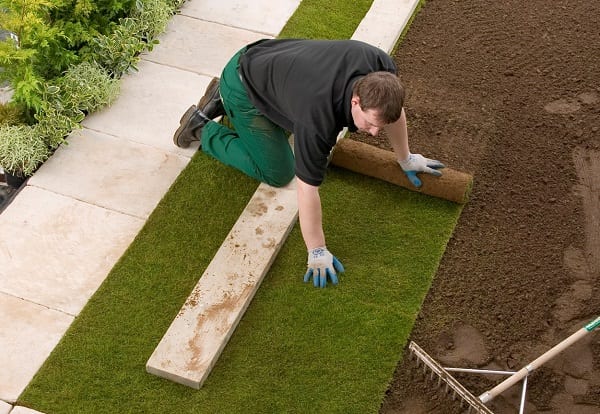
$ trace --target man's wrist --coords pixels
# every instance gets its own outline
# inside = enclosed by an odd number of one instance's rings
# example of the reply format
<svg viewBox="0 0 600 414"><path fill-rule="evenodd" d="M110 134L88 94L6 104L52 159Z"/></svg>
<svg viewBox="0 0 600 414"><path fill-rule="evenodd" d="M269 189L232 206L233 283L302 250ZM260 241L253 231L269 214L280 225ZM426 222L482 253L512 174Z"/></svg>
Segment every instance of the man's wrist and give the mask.
<svg viewBox="0 0 600 414"><path fill-rule="evenodd" d="M409 166L407 164L411 161L411 157L412 155L413 154L409 153L406 159L403 160L399 159L397 160L400 166L404 169Z"/></svg>

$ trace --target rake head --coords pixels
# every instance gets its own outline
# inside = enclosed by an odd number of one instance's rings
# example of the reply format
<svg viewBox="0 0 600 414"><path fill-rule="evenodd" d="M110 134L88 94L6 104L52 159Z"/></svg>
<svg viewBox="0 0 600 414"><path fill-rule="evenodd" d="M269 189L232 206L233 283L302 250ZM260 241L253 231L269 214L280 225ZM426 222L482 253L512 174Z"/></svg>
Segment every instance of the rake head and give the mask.
<svg viewBox="0 0 600 414"><path fill-rule="evenodd" d="M523 380L523 387L521 397L520 413L524 413L525 397L527 385L527 378L529 374L585 336L600 327L600 317L597 318L578 330L562 341L516 372L449 368L444 368L424 351L416 343L412 342L408 345L412 355L416 356L417 364L424 363L424 371L430 370L432 379L437 375L439 388L442 382L446 384L446 391L451 390L457 395L461 398L463 403L468 403L470 413L474 409L476 413L493 414L491 410L483 405L517 383ZM460 384L456 379L452 377L449 371L464 372L473 372L491 374L505 374L510 376L491 389L476 397Z"/></svg>
<svg viewBox="0 0 600 414"><path fill-rule="evenodd" d="M423 362L424 373L430 372L431 379L438 378L437 385L439 387L445 385L446 392L452 391L454 400L458 396L462 401L468 405L468 413L494 414L488 407L486 407L480 399L476 397L454 378L452 375L415 343L411 341L409 348L412 354L416 359L418 367Z"/></svg>

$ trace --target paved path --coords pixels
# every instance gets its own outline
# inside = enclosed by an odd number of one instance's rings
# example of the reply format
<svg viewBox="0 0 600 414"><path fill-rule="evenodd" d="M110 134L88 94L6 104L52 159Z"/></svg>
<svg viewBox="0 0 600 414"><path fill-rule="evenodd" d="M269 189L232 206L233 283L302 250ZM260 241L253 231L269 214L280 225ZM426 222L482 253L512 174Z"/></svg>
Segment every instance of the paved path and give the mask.
<svg viewBox="0 0 600 414"><path fill-rule="evenodd" d="M171 22L159 45L141 59L139 71L122 78L120 98L110 107L83 120L83 130L74 132L68 139L69 145L63 146L41 167L0 216L0 397L0 414L26 414L34 411L12 406L76 317L138 233L160 200L197 150L197 145L187 149L176 148L170 139L183 111L200 97L211 78L219 75L227 60L242 46L261 38L276 37L299 4L301 0L222 0L218 1L188 0ZM390 51L418 0L376 0L355 34L358 38Z"/></svg>

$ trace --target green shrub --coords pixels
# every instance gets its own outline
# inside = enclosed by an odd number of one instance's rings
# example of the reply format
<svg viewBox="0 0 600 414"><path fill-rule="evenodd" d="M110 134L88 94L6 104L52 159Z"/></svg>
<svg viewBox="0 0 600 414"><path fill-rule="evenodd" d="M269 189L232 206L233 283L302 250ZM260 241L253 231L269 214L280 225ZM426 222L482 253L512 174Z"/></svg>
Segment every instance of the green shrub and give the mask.
<svg viewBox="0 0 600 414"><path fill-rule="evenodd" d="M0 42L0 67L5 68L0 73L0 81L8 80L14 90L13 101L23 103L30 119L42 109L45 91L44 84L58 78L69 68L83 60L96 63L105 68L113 78L118 78L131 69L135 70L141 52L152 49L157 42L156 37L164 31L174 11L173 4L181 4L182 0L108 0L99 2L88 0L0 0L0 7L2 18L1 27L16 34L18 38L16 42L10 39Z"/></svg>
<svg viewBox="0 0 600 414"><path fill-rule="evenodd" d="M76 128L86 115L112 103L119 93L119 78L128 71L135 69L141 52L151 50L157 42L156 37L164 31L171 17L185 0L106 0L99 2L91 0L0 0L1 27L17 35L18 40L9 39L0 43L0 82L8 81L13 89L12 104L0 107L0 165L7 171L31 175L65 139ZM26 120L33 126L18 124ZM22 108L21 116L15 112Z"/></svg>
<svg viewBox="0 0 600 414"><path fill-rule="evenodd" d="M74 130L80 128L80 123L84 117L82 112L68 114L50 106L36 115L37 125L12 125L7 123L0 125L0 167L14 174L26 177L32 174L52 153L60 145L66 142L65 138Z"/></svg>
<svg viewBox="0 0 600 414"><path fill-rule="evenodd" d="M136 2L136 7L131 16L139 22L138 34L142 39L148 43L150 51L155 42L154 41L160 34L164 32L174 12L174 8L165 0L145 0Z"/></svg>
<svg viewBox="0 0 600 414"><path fill-rule="evenodd" d="M24 125L0 125L0 166L6 171L12 174L22 176L30 176L50 155L51 151L44 141L38 134L35 127Z"/></svg>
<svg viewBox="0 0 600 414"><path fill-rule="evenodd" d="M60 106L67 114L80 112L87 113L91 113L114 102L119 93L120 87L118 79L111 78L108 72L95 62L84 62L70 67L61 78L59 78L55 84L58 89L55 104Z"/></svg>
<svg viewBox="0 0 600 414"><path fill-rule="evenodd" d="M106 68L113 77L119 78L132 69L136 71L140 53L147 50L152 50L157 43L156 37L164 31L174 11L165 0L140 0L136 2L136 6L129 17L120 19L120 23L110 34L100 35L90 41L90 46L82 50L82 58L89 61L93 61Z"/></svg>
<svg viewBox="0 0 600 414"><path fill-rule="evenodd" d="M96 36L102 34L109 34L113 29L115 24L122 18L128 16L135 4L136 0L104 0L100 1L88 0L62 0L56 1L57 5L51 12L49 17L52 22L53 26L58 27L69 41L64 45L71 50L77 51L88 44Z"/></svg>
<svg viewBox="0 0 600 414"><path fill-rule="evenodd" d="M48 17L57 2L45 0L0 0L0 10L2 10L2 28L16 34L17 40L8 39L0 43L0 65L3 69L0 73L0 81L8 80L14 89L13 102L23 103L32 114L41 108L42 102L43 85L45 81L57 75L77 58L71 50L65 50L62 44L64 36L58 28L52 25Z"/></svg>
<svg viewBox="0 0 600 414"><path fill-rule="evenodd" d="M32 62L36 54L35 50L18 48L11 40L0 42L0 65L3 69L0 73L0 81L7 81L12 87L14 92L12 98L13 102L22 104L24 109L30 109L34 111L42 106L42 100L41 93L44 82L44 78L35 73Z"/></svg>
<svg viewBox="0 0 600 414"><path fill-rule="evenodd" d="M113 32L108 35L100 35L90 41L90 47L81 51L84 60L95 62L103 67L115 78L120 78L124 74L131 70L137 70L137 63L139 60L139 54L147 48L147 44L144 40L137 36L139 32L139 24L134 18L126 18L121 20L121 24L115 28Z"/></svg>
<svg viewBox="0 0 600 414"><path fill-rule="evenodd" d="M68 114L55 108L47 108L36 116L38 123L33 126L38 136L45 144L49 149L54 150L61 144L65 142L65 139L73 130L81 128L80 123L86 116L80 111Z"/></svg>
<svg viewBox="0 0 600 414"><path fill-rule="evenodd" d="M10 103L0 103L0 124L12 125L16 125L25 123L25 119L23 117L23 109L17 105L9 102Z"/></svg>
<svg viewBox="0 0 600 414"><path fill-rule="evenodd" d="M185 2L187 0L165 0L168 7L175 13L177 12Z"/></svg>

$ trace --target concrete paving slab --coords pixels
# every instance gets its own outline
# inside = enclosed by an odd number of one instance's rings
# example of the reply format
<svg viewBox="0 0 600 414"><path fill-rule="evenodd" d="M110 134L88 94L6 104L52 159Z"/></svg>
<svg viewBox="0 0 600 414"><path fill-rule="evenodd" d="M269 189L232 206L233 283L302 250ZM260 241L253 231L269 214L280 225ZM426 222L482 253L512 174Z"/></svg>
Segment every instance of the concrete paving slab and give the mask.
<svg viewBox="0 0 600 414"><path fill-rule="evenodd" d="M13 91L10 87L6 86L2 86L1 88L0 86L0 103L5 103L9 102L13 95Z"/></svg>
<svg viewBox="0 0 600 414"><path fill-rule="evenodd" d="M9 414L13 407L13 406L4 401L0 401L0 414Z"/></svg>
<svg viewBox="0 0 600 414"><path fill-rule="evenodd" d="M2 327L0 331L0 380L0 399L9 402L14 403L54 348L73 320L73 316L9 295L0 292L0 323ZM0 413L2 409L0 404Z"/></svg>
<svg viewBox="0 0 600 414"><path fill-rule="evenodd" d="M20 406L15 406L13 410L10 414L45 414L38 411L28 408Z"/></svg>
<svg viewBox="0 0 600 414"><path fill-rule="evenodd" d="M230 0L210 1L192 0L186 2L181 9L181 14L187 16L202 20L204 20L261 33L274 37L278 35L298 6L301 0L281 0L277 1L267 0L255 0L251 1L243 0Z"/></svg>
<svg viewBox="0 0 600 414"><path fill-rule="evenodd" d="M144 225L144 220L112 211L28 185L18 195L0 216L0 291L76 316Z"/></svg>
<svg viewBox="0 0 600 414"><path fill-rule="evenodd" d="M204 21L176 14L171 21L165 34L160 37L160 44L155 47L152 52L143 58L153 62L209 76L220 76L222 70L231 57L241 48L245 45L260 39L274 37L264 34Z"/></svg>
<svg viewBox="0 0 600 414"><path fill-rule="evenodd" d="M139 71L126 75L121 82L121 91L117 100L109 107L88 116L82 123L84 127L111 135L121 137L167 151L188 157L192 157L198 147L197 143L186 149L177 148L172 141L173 134L178 127L180 118L190 105L195 104L203 94L211 78L187 71L142 60L138 66Z"/></svg>
<svg viewBox="0 0 600 414"><path fill-rule="evenodd" d="M296 180L281 189L261 184L249 202L164 336L146 364L148 372L197 389L202 386L255 294L297 218Z"/></svg>
<svg viewBox="0 0 600 414"><path fill-rule="evenodd" d="M415 10L419 0L374 0L369 10L355 31L351 39L360 40L380 48L390 53Z"/></svg>
<svg viewBox="0 0 600 414"><path fill-rule="evenodd" d="M163 196L189 161L187 157L180 156L152 147L87 129L72 133L68 140L68 145L62 145L28 182L29 185L35 186L105 208L145 219L149 216Z"/></svg>

